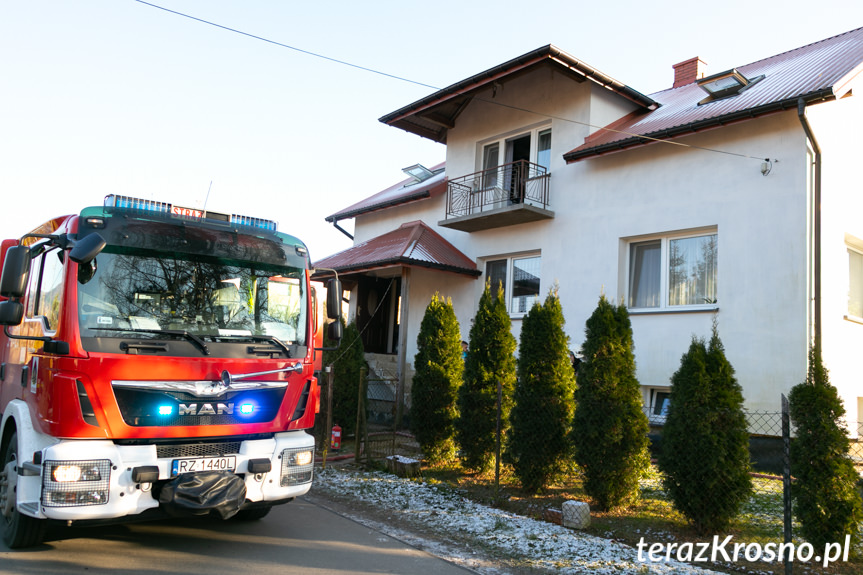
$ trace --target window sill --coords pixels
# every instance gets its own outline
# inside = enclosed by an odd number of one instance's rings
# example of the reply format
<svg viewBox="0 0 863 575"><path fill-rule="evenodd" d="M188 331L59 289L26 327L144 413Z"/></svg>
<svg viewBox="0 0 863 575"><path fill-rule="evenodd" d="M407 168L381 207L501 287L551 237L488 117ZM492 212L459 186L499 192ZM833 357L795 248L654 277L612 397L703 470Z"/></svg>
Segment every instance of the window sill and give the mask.
<svg viewBox="0 0 863 575"><path fill-rule="evenodd" d="M846 315L845 314L844 319L850 322L859 324L863 324L863 318L857 316L851 315Z"/></svg>
<svg viewBox="0 0 863 575"><path fill-rule="evenodd" d="M715 313L719 311L719 306L710 306L712 307L698 308L672 309L673 308L650 309L632 309L628 310L629 315L653 315L676 314L705 313ZM863 319L861 319L861 323L863 323Z"/></svg>

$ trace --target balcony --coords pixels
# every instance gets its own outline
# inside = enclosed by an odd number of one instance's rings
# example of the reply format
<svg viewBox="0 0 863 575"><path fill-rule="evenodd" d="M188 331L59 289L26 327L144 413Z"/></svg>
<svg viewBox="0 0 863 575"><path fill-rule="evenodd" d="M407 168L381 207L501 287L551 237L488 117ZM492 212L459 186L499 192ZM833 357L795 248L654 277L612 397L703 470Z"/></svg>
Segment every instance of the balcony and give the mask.
<svg viewBox="0 0 863 575"><path fill-rule="evenodd" d="M549 185L550 175L544 166L522 160L449 180L446 203L446 219L437 223L441 226L471 232L554 218L554 213L549 210Z"/></svg>

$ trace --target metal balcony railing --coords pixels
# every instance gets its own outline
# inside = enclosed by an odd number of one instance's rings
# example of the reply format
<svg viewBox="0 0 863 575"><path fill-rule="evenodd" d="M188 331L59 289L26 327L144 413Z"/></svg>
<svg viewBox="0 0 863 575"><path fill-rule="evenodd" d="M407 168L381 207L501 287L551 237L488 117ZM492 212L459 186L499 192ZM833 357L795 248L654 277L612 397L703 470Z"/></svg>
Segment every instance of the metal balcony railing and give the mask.
<svg viewBox="0 0 863 575"><path fill-rule="evenodd" d="M449 180L447 192L446 219L455 218L520 204L526 204L547 209L549 198L549 181L550 175L545 167L525 160L521 160Z"/></svg>

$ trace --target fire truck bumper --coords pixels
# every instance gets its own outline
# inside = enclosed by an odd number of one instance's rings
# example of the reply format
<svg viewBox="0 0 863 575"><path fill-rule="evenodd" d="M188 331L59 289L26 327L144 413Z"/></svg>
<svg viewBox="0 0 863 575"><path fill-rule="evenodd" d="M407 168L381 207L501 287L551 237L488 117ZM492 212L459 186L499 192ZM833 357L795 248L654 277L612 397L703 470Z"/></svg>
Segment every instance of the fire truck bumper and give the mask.
<svg viewBox="0 0 863 575"><path fill-rule="evenodd" d="M231 447L223 450L202 449L207 444L170 445L120 445L104 440L64 440L41 449L41 461L23 463L19 471L17 504L21 512L34 517L71 521L116 518L137 514L160 506L162 492L173 492L177 484L200 473L201 481L216 474L232 485L228 497L239 499L239 507L284 503L309 491L313 477L314 455L314 438L303 431L279 433L269 439L239 441L223 444ZM225 504L217 495L200 509L205 512L208 505L223 514ZM174 501L162 496L163 507L174 507Z"/></svg>

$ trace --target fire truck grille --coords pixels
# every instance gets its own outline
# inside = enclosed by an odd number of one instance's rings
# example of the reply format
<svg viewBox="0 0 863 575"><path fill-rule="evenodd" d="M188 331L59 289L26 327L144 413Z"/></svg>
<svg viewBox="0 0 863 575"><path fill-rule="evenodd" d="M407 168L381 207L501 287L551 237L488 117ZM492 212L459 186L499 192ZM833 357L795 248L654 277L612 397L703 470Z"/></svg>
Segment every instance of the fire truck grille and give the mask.
<svg viewBox="0 0 863 575"><path fill-rule="evenodd" d="M220 396L208 397L198 397L187 393L161 390L115 387L114 391L122 417L126 424L135 427L151 426L162 427L226 425L269 422L275 418L279 411L287 388L277 388L257 389L229 392Z"/></svg>
<svg viewBox="0 0 863 575"><path fill-rule="evenodd" d="M220 456L239 453L241 442L237 441L233 442L198 443L190 444L166 445L157 445L157 458L172 458L203 457Z"/></svg>

